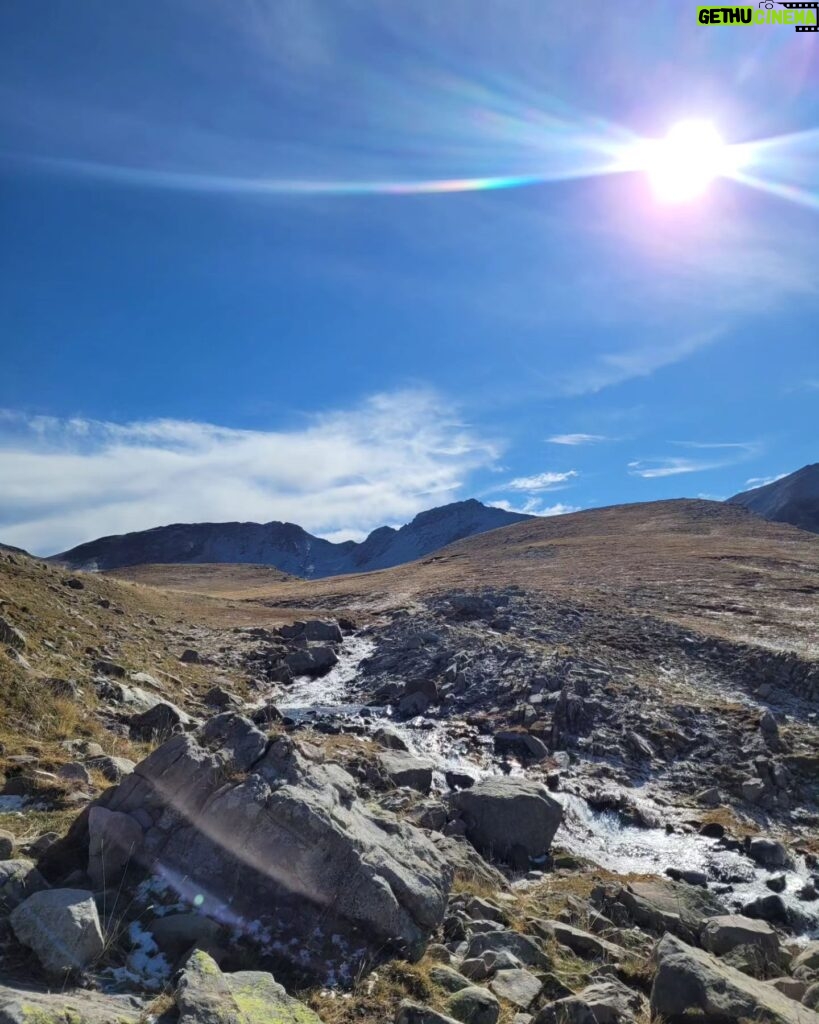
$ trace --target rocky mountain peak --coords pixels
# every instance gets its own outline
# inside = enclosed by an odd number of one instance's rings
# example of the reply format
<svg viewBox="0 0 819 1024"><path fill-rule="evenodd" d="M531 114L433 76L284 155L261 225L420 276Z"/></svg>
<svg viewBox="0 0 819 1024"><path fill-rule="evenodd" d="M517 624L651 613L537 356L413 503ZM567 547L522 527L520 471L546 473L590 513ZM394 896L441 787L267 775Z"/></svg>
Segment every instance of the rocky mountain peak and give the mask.
<svg viewBox="0 0 819 1024"><path fill-rule="evenodd" d="M105 570L144 564L178 564L226 563L269 565L289 574L310 579L387 568L420 558L454 541L533 517L487 506L473 498L422 512L400 529L385 525L375 530L362 542L348 541L334 543L310 534L297 524L274 521L265 524L232 522L224 523L175 524L91 541L54 556L51 560L80 569Z"/></svg>

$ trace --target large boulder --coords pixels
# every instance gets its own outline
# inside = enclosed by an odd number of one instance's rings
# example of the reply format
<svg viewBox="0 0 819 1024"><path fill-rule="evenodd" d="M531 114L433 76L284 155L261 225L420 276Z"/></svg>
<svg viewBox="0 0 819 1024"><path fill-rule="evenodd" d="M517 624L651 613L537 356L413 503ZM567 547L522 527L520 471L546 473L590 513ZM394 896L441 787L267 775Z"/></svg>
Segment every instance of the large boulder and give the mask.
<svg viewBox="0 0 819 1024"><path fill-rule="evenodd" d="M285 990L269 973L257 971L243 971L230 974L222 972L212 957L199 949L193 953L181 973L175 992L175 999L179 1014L179 1024L288 1024L321 1024L320 1018L304 1004L288 996Z"/></svg>
<svg viewBox="0 0 819 1024"><path fill-rule="evenodd" d="M202 894L200 911L220 920L228 917L264 926L283 941L321 933L328 945L333 934L345 935L370 949L386 947L412 957L420 955L430 934L442 921L454 870L423 832L386 811L371 808L357 798L354 780L339 765L320 762L321 753L307 744L302 751L290 737L279 737L247 771L249 723L242 720L231 729L223 722L218 730L175 736L154 751L119 786L107 791L94 806L128 816L140 825L139 859L144 872L158 875L190 897ZM91 811L77 820L66 841L47 853L51 873L72 867L71 851L88 856ZM306 957L313 947L304 940L295 953ZM212 749L205 745L205 735L213 739ZM315 948L316 959L326 952Z"/></svg>
<svg viewBox="0 0 819 1024"><path fill-rule="evenodd" d="M553 838L562 819L562 806L551 796L545 786L535 781L521 778L491 777L479 782L471 788L455 792L450 797L451 804L459 811L466 824L466 835L476 848L488 856L522 866L527 859L544 857L548 852Z"/></svg>
<svg viewBox="0 0 819 1024"><path fill-rule="evenodd" d="M656 948L657 971L651 993L651 1012L670 1024L697 1019L707 1024L726 1024L730 1021L749 1020L763 1020L771 1024L819 1024L819 1016L781 993L773 986L753 978L720 961L707 952L688 945L673 935L666 934Z"/></svg>
<svg viewBox="0 0 819 1024"><path fill-rule="evenodd" d="M146 1019L142 1002L132 996L102 994L88 989L67 989L61 986L59 991L51 992L39 987L10 983L0 985L0 1024L80 1024L135 1024Z"/></svg>
<svg viewBox="0 0 819 1024"><path fill-rule="evenodd" d="M97 909L92 892L72 889L53 889L35 893L22 902L10 915L10 921L17 940L32 949L47 973L57 975L84 969L103 954L104 942Z"/></svg>

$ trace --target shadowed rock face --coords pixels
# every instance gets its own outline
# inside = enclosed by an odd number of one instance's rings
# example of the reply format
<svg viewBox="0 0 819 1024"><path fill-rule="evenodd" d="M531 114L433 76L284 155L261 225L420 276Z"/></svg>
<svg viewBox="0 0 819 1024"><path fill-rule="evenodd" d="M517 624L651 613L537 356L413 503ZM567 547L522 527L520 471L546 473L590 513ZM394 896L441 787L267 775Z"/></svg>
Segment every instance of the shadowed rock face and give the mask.
<svg viewBox="0 0 819 1024"><path fill-rule="evenodd" d="M805 467L766 485L736 495L728 499L730 503L740 505L770 521L785 523L819 534L819 462Z"/></svg>
<svg viewBox="0 0 819 1024"><path fill-rule="evenodd" d="M353 780L339 765L312 762L291 740L282 737L268 746L265 735L239 716L221 715L221 729L205 728L194 736L175 736L151 753L119 786L107 792L97 804L139 827L107 831L109 848L116 834L126 835L130 850L119 852L118 863L138 863L141 871L161 876L189 897L200 896L202 909L216 919L241 924L266 920L275 931L274 911L292 935L312 930L321 917L326 934L355 932L374 948L388 947L415 958L443 917L453 872L442 855L421 831L384 812L374 813L357 798ZM100 826L93 809L73 829L67 843L78 845L93 870L100 840L94 831ZM58 864L63 853L58 849L49 855L49 863Z"/></svg>

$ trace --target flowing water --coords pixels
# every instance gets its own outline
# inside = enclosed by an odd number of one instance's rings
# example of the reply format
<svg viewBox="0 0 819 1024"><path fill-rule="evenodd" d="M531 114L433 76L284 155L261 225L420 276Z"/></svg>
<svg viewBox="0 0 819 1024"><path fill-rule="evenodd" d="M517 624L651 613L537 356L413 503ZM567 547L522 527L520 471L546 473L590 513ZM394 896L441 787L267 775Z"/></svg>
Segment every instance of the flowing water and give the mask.
<svg viewBox="0 0 819 1024"><path fill-rule="evenodd" d="M725 849L718 841L675 827L673 831L634 825L614 811L594 811L582 797L559 791L552 795L564 806L564 819L554 843L617 874L663 874L668 867L704 872L712 889L719 894L721 884L732 888L721 897L734 911L754 898L772 894L765 882L776 875L785 875L785 887L781 897L802 923L796 930L804 936L819 936L819 901L811 903L798 900L796 893L810 877L806 864L800 858L791 871L769 871L761 868L740 852ZM436 767L432 781L436 792L447 792L444 772L452 770L477 778L492 774L524 774L520 764L495 757L491 737L478 737L458 723L420 717L405 723L393 720L390 709L357 704L351 692L362 660L374 652L375 644L367 638L353 637L345 640L337 664L323 679L298 678L289 689L280 709L284 715L299 722L346 720L368 730L384 725L400 735L412 754L430 760Z"/></svg>

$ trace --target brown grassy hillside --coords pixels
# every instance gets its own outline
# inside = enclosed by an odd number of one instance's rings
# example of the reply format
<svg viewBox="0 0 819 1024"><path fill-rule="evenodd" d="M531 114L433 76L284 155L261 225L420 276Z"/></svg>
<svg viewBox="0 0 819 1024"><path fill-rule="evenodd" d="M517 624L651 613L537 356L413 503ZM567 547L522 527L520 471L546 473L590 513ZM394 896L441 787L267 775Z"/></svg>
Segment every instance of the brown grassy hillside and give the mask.
<svg viewBox="0 0 819 1024"><path fill-rule="evenodd" d="M528 521L460 541L423 560L390 570L311 581L266 578L266 568L249 566L144 567L116 571L146 584L219 594L239 600L272 605L348 608L359 613L398 606L428 594L456 588L516 585L561 600L606 606L607 610L651 613L713 634L811 654L819 653L815 625L819 618L819 537L793 528L767 522L735 506L700 500L676 500L611 507Z"/></svg>

